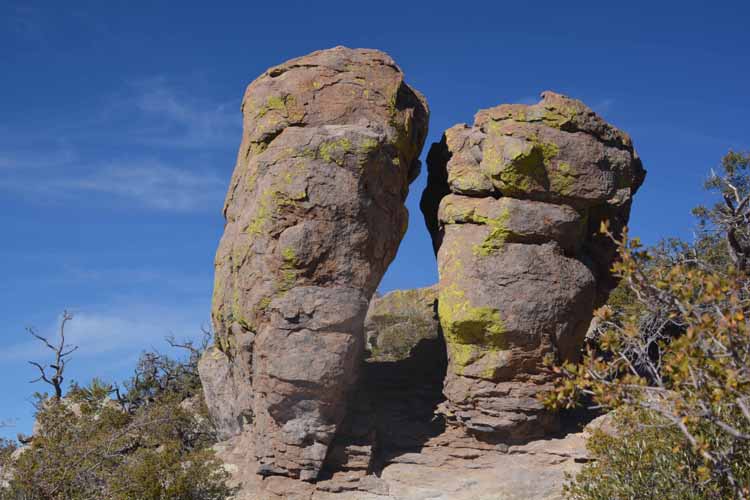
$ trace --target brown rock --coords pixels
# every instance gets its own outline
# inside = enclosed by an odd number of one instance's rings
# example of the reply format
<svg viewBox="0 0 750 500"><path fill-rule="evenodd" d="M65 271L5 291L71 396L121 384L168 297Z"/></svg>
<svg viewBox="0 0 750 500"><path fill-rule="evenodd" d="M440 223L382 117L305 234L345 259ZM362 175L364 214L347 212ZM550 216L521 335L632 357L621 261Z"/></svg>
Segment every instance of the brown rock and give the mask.
<svg viewBox="0 0 750 500"><path fill-rule="evenodd" d="M394 452L388 455L377 474L363 475L346 472L334 474L331 478L314 484L305 483L284 477L272 477L262 480L253 477L247 478L240 472L245 466L233 467L235 457L226 451L219 449L219 457L227 461L232 477L232 483L242 486L236 500L423 500L428 498L438 500L465 500L488 499L529 500L533 499L562 500L566 474L574 475L589 458L585 445L586 432L569 434L562 438L532 441L523 445L504 447L489 445L465 435L456 430L450 430L429 441L417 452Z"/></svg>
<svg viewBox="0 0 750 500"><path fill-rule="evenodd" d="M421 204L436 251L440 273L438 314L448 349L449 366L443 390L448 400L442 407L449 420L486 439L514 442L540 436L555 428L556 419L544 412L536 396L550 386L551 375L544 367L545 356L576 360L596 304L603 302L615 282L608 271L615 256L613 243L598 234L600 223L608 219L616 234L627 223L631 200L646 174L628 136L602 120L579 101L547 91L537 105L503 105L478 112L473 126L457 125L447 130L441 142L434 145L428 155L429 179Z"/></svg>
<svg viewBox="0 0 750 500"><path fill-rule="evenodd" d="M357 377L364 346L363 323L371 295L395 254L406 227L408 215L404 203L409 184L419 172L419 155L427 131L428 111L424 98L404 83L403 74L390 57L379 51L338 47L295 59L268 70L248 86L243 101L244 131L224 210L227 222L217 254L212 316L216 335L216 347L201 364L201 376L207 386L207 401L225 436L241 432L243 419L253 422L242 431L252 433L259 473L314 479L318 474L336 430L344 416L346 398Z"/></svg>

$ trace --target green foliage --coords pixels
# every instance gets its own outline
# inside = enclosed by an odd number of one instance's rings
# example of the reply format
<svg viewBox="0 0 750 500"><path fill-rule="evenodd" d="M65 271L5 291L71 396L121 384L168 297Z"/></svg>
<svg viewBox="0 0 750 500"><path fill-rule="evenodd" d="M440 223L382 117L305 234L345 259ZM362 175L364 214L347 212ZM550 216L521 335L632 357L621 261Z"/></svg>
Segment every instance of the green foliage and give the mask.
<svg viewBox="0 0 750 500"><path fill-rule="evenodd" d="M715 489L699 473L702 461L686 444L681 434L667 422L652 413L624 409L616 412L613 417L613 432L605 432L600 429L595 430L587 445L590 454L594 461L588 463L564 489L567 498L574 500L659 499L668 500L696 500L708 498L719 498Z"/></svg>
<svg viewBox="0 0 750 500"><path fill-rule="evenodd" d="M646 251L636 239L618 242L620 260L612 268L622 281L607 305L596 312L599 324L593 343L580 365L567 364L553 368L561 375L555 391L545 395L544 402L550 408L571 408L587 398L602 408L618 408L618 437L596 433L588 443L597 462L587 465L566 491L575 500L648 498L743 499L750 498L750 282L742 245L733 247L730 236L734 234L735 244L747 228L747 222L741 215L750 184L747 170L750 157L730 153L724 160L723 177L714 176L707 186L734 197L723 206L732 208L698 209L699 216L712 218L712 231L704 231L693 246L673 239Z"/></svg>
<svg viewBox="0 0 750 500"><path fill-rule="evenodd" d="M190 355L187 360L180 361L155 353L143 353L133 378L125 383L126 393L121 395L118 388L95 378L87 387L73 383L69 392L61 399L40 396L37 403L37 431L31 443L12 465L13 473L8 487L0 491L0 500L217 500L226 498L233 492L226 484L228 475L209 447L216 442L215 430L207 414L196 370L201 349L189 344Z"/></svg>

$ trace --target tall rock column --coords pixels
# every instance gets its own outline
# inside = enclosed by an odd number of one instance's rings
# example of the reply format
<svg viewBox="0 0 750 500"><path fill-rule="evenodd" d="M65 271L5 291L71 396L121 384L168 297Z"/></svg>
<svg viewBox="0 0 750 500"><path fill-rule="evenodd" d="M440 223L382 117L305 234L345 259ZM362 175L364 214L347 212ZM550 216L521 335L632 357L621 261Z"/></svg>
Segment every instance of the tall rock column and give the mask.
<svg viewBox="0 0 750 500"><path fill-rule="evenodd" d="M347 393L356 380L364 349L363 324L369 300L396 252L407 226L408 213L404 205L410 183L420 173L419 156L427 132L428 108L424 98L405 83L402 72L389 56L379 51L338 47L295 59L270 69L250 84L243 98L244 128L238 158L225 203L226 226L216 256L212 315L217 345L205 355L200 367L208 405L225 436L250 431L261 474L315 479L337 428L344 416Z"/></svg>
<svg viewBox="0 0 750 500"><path fill-rule="evenodd" d="M600 223L607 219L616 233L627 223L632 198L646 174L628 136L601 119L580 101L547 91L537 105L502 105L478 112L472 127L460 123L446 131L441 142L433 145L428 156L429 178L422 200L422 210L436 250L440 275L438 313L448 348L449 364L444 390L447 400L444 410L451 420L480 436L517 442L545 434L556 426L556 419L544 411L535 396L550 386L550 375L542 363L549 354L561 359L576 359L595 306L603 303L615 282L608 271L616 254L613 243L599 234Z"/></svg>

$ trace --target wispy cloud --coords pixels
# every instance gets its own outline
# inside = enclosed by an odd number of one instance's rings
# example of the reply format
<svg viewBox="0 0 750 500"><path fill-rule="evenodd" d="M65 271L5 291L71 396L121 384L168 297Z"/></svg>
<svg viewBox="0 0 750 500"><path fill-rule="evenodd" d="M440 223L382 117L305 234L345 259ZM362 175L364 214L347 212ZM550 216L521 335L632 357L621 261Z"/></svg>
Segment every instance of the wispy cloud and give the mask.
<svg viewBox="0 0 750 500"><path fill-rule="evenodd" d="M121 290L139 287L139 289L168 288L170 296L190 294L192 296L203 297L210 286L212 268L204 269L189 273L177 270L149 267L106 267L63 264L61 271L53 276L45 278L44 284L77 286L83 284L101 286Z"/></svg>
<svg viewBox="0 0 750 500"><path fill-rule="evenodd" d="M68 145L57 145L52 151L46 150L41 152L33 151L0 151L0 169L9 170L21 170L52 169L66 166L74 163L79 160L78 154Z"/></svg>
<svg viewBox="0 0 750 500"><path fill-rule="evenodd" d="M173 167L154 160L143 160L139 162L118 162L106 164L100 167L70 164L63 168L47 168L43 175L33 170L34 163L23 163L15 161L4 161L0 156L0 167L14 168L20 172L16 175L8 175L0 180L0 189L30 196L43 195L46 202L62 202L86 192L93 193L110 194L124 202L134 204L142 208L173 212L190 212L216 209L220 204L226 188L225 181L212 171L200 173L190 169Z"/></svg>
<svg viewBox="0 0 750 500"><path fill-rule="evenodd" d="M122 304L117 309L89 310L73 311L73 318L66 327L66 343L79 348L75 356L79 358L94 358L108 362L105 355L114 354L121 356L136 356L143 348L158 348L164 346L164 338L169 335L174 335L179 338L196 338L207 323L208 317L208 307L158 307L132 303L127 305ZM0 353L0 361L11 361L44 359L49 356L48 350L39 342L29 337L6 347ZM59 329L59 317L47 325L39 329L38 333L54 341L57 337ZM92 371L92 367L88 361L86 367L87 371Z"/></svg>
<svg viewBox="0 0 750 500"><path fill-rule="evenodd" d="M147 162L138 164L123 164L109 165L84 177L57 180L55 187L70 191L87 191L111 194L138 202L142 206L159 210L182 212L214 208L219 205L225 189L225 182L212 173L199 174L188 170L163 165L158 162Z"/></svg>
<svg viewBox="0 0 750 500"><path fill-rule="evenodd" d="M112 195L112 200L118 204L131 203L136 207L169 212L190 212L217 209L221 204L228 180L227 161L215 159L229 157L238 139L241 122L239 111L233 106L190 93L162 76L132 82L105 98L100 107L76 116L70 116L61 124L34 124L34 143L29 142L30 132L24 134L0 120L0 129L7 130L0 138L0 191L13 192L42 203L66 201L77 195L76 202L85 201L81 193ZM21 133L18 141L13 138Z"/></svg>
<svg viewBox="0 0 750 500"><path fill-rule="evenodd" d="M594 111L599 114L605 114L610 111L611 111L614 106L616 102L614 98L603 98L594 102L591 106Z"/></svg>
<svg viewBox="0 0 750 500"><path fill-rule="evenodd" d="M136 117L131 137L147 143L179 148L202 148L225 147L237 141L241 124L241 116L237 102L225 102L221 103L199 98L181 90L164 77L154 77L131 82L128 88L129 97L122 101Z"/></svg>

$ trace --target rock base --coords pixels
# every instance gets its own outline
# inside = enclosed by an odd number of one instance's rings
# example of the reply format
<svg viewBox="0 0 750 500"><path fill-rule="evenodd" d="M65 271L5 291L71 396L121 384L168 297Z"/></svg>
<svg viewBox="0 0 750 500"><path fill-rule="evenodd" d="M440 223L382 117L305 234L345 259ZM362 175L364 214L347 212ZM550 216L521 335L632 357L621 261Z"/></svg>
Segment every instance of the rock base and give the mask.
<svg viewBox="0 0 750 500"><path fill-rule="evenodd" d="M378 457L379 465L369 474L362 471L335 472L327 479L314 483L307 483L280 476L265 478L252 474L255 464L249 463L242 457L253 456L242 452L247 444L240 437L219 445L219 454L233 475L233 482L241 487L235 500L423 500L501 500L562 499L562 488L566 473L575 474L587 460L585 445L586 432L573 433L561 438L539 440L516 446L492 445L475 440L456 428L451 428L430 439L419 449L383 449Z"/></svg>
<svg viewBox="0 0 750 500"><path fill-rule="evenodd" d="M446 401L441 392L446 366L443 341L441 337L420 342L407 358L388 362L376 356L364 364L362 383L350 406L352 410L333 443L319 481L310 483L280 476L262 477L248 432L217 445L218 456L226 463L234 484L240 487L236 500L395 500L426 499L437 500L562 499L562 487L566 473L575 473L586 460L585 433L571 433L554 438L527 442L519 445L491 442L475 437L463 426L439 413ZM440 361L436 367L424 363L424 357Z"/></svg>

